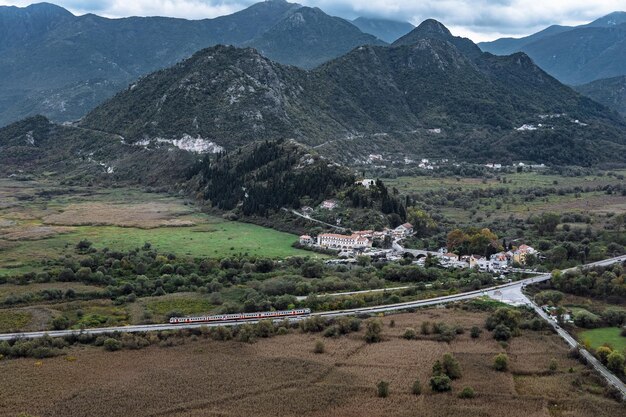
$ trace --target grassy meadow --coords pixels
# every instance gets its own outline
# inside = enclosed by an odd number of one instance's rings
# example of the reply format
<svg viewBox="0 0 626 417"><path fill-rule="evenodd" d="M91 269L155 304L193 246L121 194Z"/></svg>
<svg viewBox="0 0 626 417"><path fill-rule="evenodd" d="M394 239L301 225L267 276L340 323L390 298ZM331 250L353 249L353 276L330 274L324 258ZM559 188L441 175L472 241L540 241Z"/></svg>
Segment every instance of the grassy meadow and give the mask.
<svg viewBox="0 0 626 417"><path fill-rule="evenodd" d="M195 207L182 199L131 189L98 189L56 186L51 184L0 180L0 276L29 271L35 264L51 257L58 257L69 247L84 239L92 241L97 249L107 247L113 250L127 250L143 246L144 242L149 242L162 253L172 253L178 256L203 257L221 257L238 254L244 254L275 258L312 254L291 247L297 236L252 224L228 221L201 212Z"/></svg>
<svg viewBox="0 0 626 417"><path fill-rule="evenodd" d="M611 346L615 350L622 352L626 351L626 337L621 336L621 329L616 327L611 327L607 328L600 328L582 331L578 335L579 339L586 342L588 341L592 348L595 349L606 344Z"/></svg>

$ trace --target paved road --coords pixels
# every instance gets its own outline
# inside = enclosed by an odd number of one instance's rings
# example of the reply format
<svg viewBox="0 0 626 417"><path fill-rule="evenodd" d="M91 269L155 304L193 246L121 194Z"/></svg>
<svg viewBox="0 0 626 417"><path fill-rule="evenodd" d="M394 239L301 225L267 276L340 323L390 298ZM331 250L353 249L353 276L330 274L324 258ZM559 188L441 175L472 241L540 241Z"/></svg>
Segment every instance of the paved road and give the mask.
<svg viewBox="0 0 626 417"><path fill-rule="evenodd" d="M526 285L548 280L552 277L549 273L542 275L485 289L447 296L443 296L429 299L387 305L332 311L312 313L316 316L332 317L372 313L381 313L430 306L471 299L482 296L489 295L497 297L498 293L503 294L515 289L520 289ZM9 340L17 338L38 338L47 335L51 337L61 337L74 334L101 334L117 332L141 332L197 328L201 327L234 326L244 323L258 323L257 319L244 321L186 324L169 324L137 325L77 330L46 331L0 334L0 340ZM596 266L606 266L614 263L626 261L626 255L586 265L585 267ZM293 321L302 321L302 317L289 319Z"/></svg>
<svg viewBox="0 0 626 417"><path fill-rule="evenodd" d="M305 219L309 221L318 223L343 232L347 230L347 229L339 226L330 224L313 218L308 215L303 214L295 210L291 210L286 208L282 208L283 211L289 212L297 216Z"/></svg>

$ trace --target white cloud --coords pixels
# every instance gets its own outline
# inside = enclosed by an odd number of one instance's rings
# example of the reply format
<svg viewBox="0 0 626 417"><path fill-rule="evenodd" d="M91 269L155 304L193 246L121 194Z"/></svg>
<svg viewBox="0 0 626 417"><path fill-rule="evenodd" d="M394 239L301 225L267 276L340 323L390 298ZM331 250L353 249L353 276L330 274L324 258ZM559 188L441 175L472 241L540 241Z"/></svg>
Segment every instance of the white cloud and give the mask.
<svg viewBox="0 0 626 417"><path fill-rule="evenodd" d="M415 25L427 18L435 18L451 28L453 33L469 37L476 41L491 39L503 36L522 36L542 29L552 24L575 25L588 22L613 11L626 9L626 0L425 0L294 0L304 5L319 7L328 13L348 18L353 18L361 15L384 17L411 21ZM255 0L57 0L57 3L78 14L91 12L109 17L121 17L133 15L146 16L158 15L196 19L209 18L231 13L244 8L255 2ZM12 5L25 6L32 1L14 0L0 0L0 5Z"/></svg>

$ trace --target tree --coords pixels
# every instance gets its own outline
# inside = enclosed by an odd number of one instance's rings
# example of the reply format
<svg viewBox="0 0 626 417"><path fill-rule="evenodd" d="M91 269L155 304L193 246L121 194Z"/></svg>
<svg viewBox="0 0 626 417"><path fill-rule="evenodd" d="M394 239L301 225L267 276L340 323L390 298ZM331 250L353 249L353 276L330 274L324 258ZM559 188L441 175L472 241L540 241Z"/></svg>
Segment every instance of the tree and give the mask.
<svg viewBox="0 0 626 417"><path fill-rule="evenodd" d="M416 379L413 384L412 387L412 394L416 395L420 395L421 393L421 384L419 380L420 379Z"/></svg>
<svg viewBox="0 0 626 417"><path fill-rule="evenodd" d="M388 397L389 393L389 382L385 381L380 381L377 385L377 391L378 397L383 398L384 398Z"/></svg>
<svg viewBox="0 0 626 417"><path fill-rule="evenodd" d="M450 353L446 353L443 357L442 365L444 373L449 376L451 380L457 379L461 377L461 368L459 363L457 359Z"/></svg>
<svg viewBox="0 0 626 417"><path fill-rule="evenodd" d="M608 360L608 356L612 353L612 349L607 346L601 346L596 349L596 356L602 363L606 365Z"/></svg>
<svg viewBox="0 0 626 417"><path fill-rule="evenodd" d="M547 233L554 233L560 221L560 215L553 213L544 213L533 220L536 228L540 235L543 235Z"/></svg>
<svg viewBox="0 0 626 417"><path fill-rule="evenodd" d="M479 327L475 326L473 326L470 331L470 336L473 338L479 338L482 331Z"/></svg>
<svg viewBox="0 0 626 417"><path fill-rule="evenodd" d="M63 330L68 328L69 326L69 320L67 317L63 316L58 316L52 320L52 325L54 330Z"/></svg>
<svg viewBox="0 0 626 417"><path fill-rule="evenodd" d="M408 222L412 224L415 234L419 236L427 236L437 228L437 224L431 217L428 213L415 207L410 207L407 211L407 218Z"/></svg>
<svg viewBox="0 0 626 417"><path fill-rule="evenodd" d="M500 324L495 327L493 334L493 338L499 341L506 341L510 339L512 334L511 335L511 330L506 326L502 324Z"/></svg>
<svg viewBox="0 0 626 417"><path fill-rule="evenodd" d="M378 319L368 321L366 329L365 339L367 343L376 343L382 341L382 322Z"/></svg>
<svg viewBox="0 0 626 417"><path fill-rule="evenodd" d="M501 353L497 355L496 355L494 359L494 369L498 371L503 372L508 370L508 357L505 353Z"/></svg>
<svg viewBox="0 0 626 417"><path fill-rule="evenodd" d="M608 357L607 360L607 368L613 372L618 375L624 373L624 369L625 359L623 355L615 349Z"/></svg>
<svg viewBox="0 0 626 417"><path fill-rule="evenodd" d="M449 251L451 251L460 246L468 239L467 235L463 231L459 229L455 229L448 233L447 238L447 247Z"/></svg>
<svg viewBox="0 0 626 417"><path fill-rule="evenodd" d="M451 379L446 375L436 375L431 377L429 383L430 381L431 390L434 392L444 392L452 390L451 383Z"/></svg>
<svg viewBox="0 0 626 417"><path fill-rule="evenodd" d="M442 364L441 361L437 360L436 361L433 365L432 372L432 374L435 376L441 375L444 373L444 369Z"/></svg>

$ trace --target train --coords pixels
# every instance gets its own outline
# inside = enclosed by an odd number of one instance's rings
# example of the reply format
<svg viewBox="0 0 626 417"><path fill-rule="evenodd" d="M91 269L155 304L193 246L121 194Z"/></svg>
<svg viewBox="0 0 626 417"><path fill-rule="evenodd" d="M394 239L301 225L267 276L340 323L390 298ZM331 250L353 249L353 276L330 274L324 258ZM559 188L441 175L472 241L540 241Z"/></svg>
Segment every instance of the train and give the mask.
<svg viewBox="0 0 626 417"><path fill-rule="evenodd" d="M223 314L219 315L196 316L182 317L174 317L170 318L169 323L174 324L205 323L231 321L277 319L282 318L305 317L311 315L311 311L308 307L303 309L297 309L277 311L258 312L250 313Z"/></svg>

